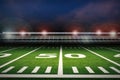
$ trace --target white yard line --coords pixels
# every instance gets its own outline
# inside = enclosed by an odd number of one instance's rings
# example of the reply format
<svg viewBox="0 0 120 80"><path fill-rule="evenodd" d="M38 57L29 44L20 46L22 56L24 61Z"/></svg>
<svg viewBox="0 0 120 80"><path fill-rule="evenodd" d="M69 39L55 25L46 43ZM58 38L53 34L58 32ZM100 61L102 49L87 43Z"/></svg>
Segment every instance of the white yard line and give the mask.
<svg viewBox="0 0 120 80"><path fill-rule="evenodd" d="M61 76L57 75L49 74L42 74L44 75L40 74L0 74L0 78L120 78L120 75L115 75L109 74L111 75L106 74L108 75L102 74L104 75L96 74L93 75L92 73L92 75L88 74L84 75L86 74L82 74L78 75L80 74L76 75L78 74L73 75L71 74L72 75L66 74Z"/></svg>
<svg viewBox="0 0 120 80"><path fill-rule="evenodd" d="M17 73L23 73L28 67L29 66L25 66L21 68Z"/></svg>
<svg viewBox="0 0 120 80"><path fill-rule="evenodd" d="M85 67L89 73L96 73L88 66L86 67Z"/></svg>
<svg viewBox="0 0 120 80"><path fill-rule="evenodd" d="M114 67L110 67L111 69L118 73L120 73L120 69L119 71L118 69Z"/></svg>
<svg viewBox="0 0 120 80"><path fill-rule="evenodd" d="M37 73L40 68L40 66L36 66L31 73Z"/></svg>
<svg viewBox="0 0 120 80"><path fill-rule="evenodd" d="M104 73L109 73L106 69L100 66L101 67L97 67Z"/></svg>
<svg viewBox="0 0 120 80"><path fill-rule="evenodd" d="M63 76L63 65L62 52L62 46L60 46L60 49L59 58L58 71L58 76Z"/></svg>
<svg viewBox="0 0 120 80"><path fill-rule="evenodd" d="M78 67L73 66L72 67L73 73L79 73L79 72L77 68Z"/></svg>
<svg viewBox="0 0 120 80"><path fill-rule="evenodd" d="M1 51L0 52L1 53L9 51L16 49L18 48L12 48L10 49L9 49Z"/></svg>
<svg viewBox="0 0 120 80"><path fill-rule="evenodd" d="M38 48L33 50L29 52L28 52L25 54L12 60L0 66L0 68L2 68L18 60L28 55L29 54L34 52L40 48Z"/></svg>
<svg viewBox="0 0 120 80"><path fill-rule="evenodd" d="M120 52L120 50L112 49L114 48L109 48L105 47L106 49L111 50L116 52Z"/></svg>
<svg viewBox="0 0 120 80"><path fill-rule="evenodd" d="M91 50L84 47L83 48L88 51L97 56L101 57L101 58L110 62L113 64L114 64L120 67L120 64L107 58Z"/></svg>
<svg viewBox="0 0 120 80"><path fill-rule="evenodd" d="M52 68L51 66L48 66L45 72L46 73L50 73Z"/></svg>
<svg viewBox="0 0 120 80"><path fill-rule="evenodd" d="M13 66L12 66L8 68L3 71L2 72L2 73L6 73L13 69L15 67Z"/></svg>

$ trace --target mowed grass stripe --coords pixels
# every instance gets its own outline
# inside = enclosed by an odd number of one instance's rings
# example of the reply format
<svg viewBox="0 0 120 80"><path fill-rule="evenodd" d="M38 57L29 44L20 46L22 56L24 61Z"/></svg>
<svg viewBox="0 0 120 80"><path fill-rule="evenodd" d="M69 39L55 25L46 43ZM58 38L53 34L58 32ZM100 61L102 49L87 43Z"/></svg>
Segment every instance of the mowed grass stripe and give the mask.
<svg viewBox="0 0 120 80"><path fill-rule="evenodd" d="M38 50L40 48L37 48L33 50L28 52L25 54L12 60L0 66L0 68L2 68L18 60L28 55L29 54L34 52Z"/></svg>

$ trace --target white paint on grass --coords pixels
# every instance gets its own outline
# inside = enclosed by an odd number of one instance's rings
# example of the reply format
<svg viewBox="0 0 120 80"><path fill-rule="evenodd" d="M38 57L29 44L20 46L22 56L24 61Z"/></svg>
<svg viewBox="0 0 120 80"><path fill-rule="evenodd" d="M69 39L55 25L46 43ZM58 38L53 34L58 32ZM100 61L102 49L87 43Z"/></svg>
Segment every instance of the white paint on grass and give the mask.
<svg viewBox="0 0 120 80"><path fill-rule="evenodd" d="M89 73L96 73L88 66L86 67L85 67Z"/></svg>
<svg viewBox="0 0 120 80"><path fill-rule="evenodd" d="M0 53L0 58L3 58L11 56L13 54L7 53L2 53L1 55Z"/></svg>
<svg viewBox="0 0 120 80"><path fill-rule="evenodd" d="M107 58L91 50L84 47L83 46L84 49L92 53L93 54L98 56L105 60L106 60L120 67L120 64Z"/></svg>
<svg viewBox="0 0 120 80"><path fill-rule="evenodd" d="M74 53L71 54L70 52L69 54L65 54L65 57L70 58L85 58L86 56L84 54Z"/></svg>
<svg viewBox="0 0 120 80"><path fill-rule="evenodd" d="M120 54L117 54L113 56L116 58L120 58Z"/></svg>
<svg viewBox="0 0 120 80"><path fill-rule="evenodd" d="M114 48L109 48L105 47L106 49L111 50L116 52L120 52L120 50L112 49Z"/></svg>
<svg viewBox="0 0 120 80"><path fill-rule="evenodd" d="M23 73L28 67L29 66L25 66L21 68L17 73Z"/></svg>
<svg viewBox="0 0 120 80"><path fill-rule="evenodd" d="M51 66L48 66L46 69L45 73L50 73L52 68Z"/></svg>
<svg viewBox="0 0 120 80"><path fill-rule="evenodd" d="M75 75L70 74L66 74L61 76L53 74L42 74L44 75L38 74L0 74L0 78L120 78L120 77L119 73L118 75L108 74L110 75L106 74L108 75L102 74L104 75L100 74L96 74L92 75L86 74L77 74L79 75L75 74Z"/></svg>
<svg viewBox="0 0 120 80"><path fill-rule="evenodd" d="M63 65L62 52L62 46L60 46L60 49L59 58L58 71L58 76L63 76Z"/></svg>
<svg viewBox="0 0 120 80"><path fill-rule="evenodd" d="M119 71L118 69L114 67L110 67L110 69L114 70L115 72L120 73L120 69Z"/></svg>
<svg viewBox="0 0 120 80"><path fill-rule="evenodd" d="M2 72L2 73L6 73L13 69L15 67L13 66L12 66L8 68L3 71Z"/></svg>
<svg viewBox="0 0 120 80"><path fill-rule="evenodd" d="M72 67L73 73L79 73L79 72L77 68L78 67L73 66Z"/></svg>
<svg viewBox="0 0 120 80"><path fill-rule="evenodd" d="M10 49L9 49L1 51L0 52L1 53L9 51L16 49L18 48L12 48Z"/></svg>
<svg viewBox="0 0 120 80"><path fill-rule="evenodd" d="M0 68L2 68L18 60L28 55L29 54L34 52L40 48L38 48L33 50L29 52L28 52L25 54L12 60L0 66Z"/></svg>
<svg viewBox="0 0 120 80"><path fill-rule="evenodd" d="M31 73L37 73L40 68L39 66L36 66Z"/></svg>
<svg viewBox="0 0 120 80"><path fill-rule="evenodd" d="M97 67L104 73L109 73L106 69L100 66L101 67Z"/></svg>

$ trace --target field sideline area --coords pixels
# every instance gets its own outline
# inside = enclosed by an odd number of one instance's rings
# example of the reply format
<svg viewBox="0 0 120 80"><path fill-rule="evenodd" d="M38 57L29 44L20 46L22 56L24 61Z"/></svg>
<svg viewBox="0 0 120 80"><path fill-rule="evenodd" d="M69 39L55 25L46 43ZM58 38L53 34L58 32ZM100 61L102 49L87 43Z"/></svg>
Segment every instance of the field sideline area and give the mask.
<svg viewBox="0 0 120 80"><path fill-rule="evenodd" d="M64 45L58 46L52 46L43 45L34 47L29 46L15 47L11 47L3 46L5 47L0 47L0 78L113 78L120 79L120 46L113 46L109 47L103 46L65 46Z"/></svg>

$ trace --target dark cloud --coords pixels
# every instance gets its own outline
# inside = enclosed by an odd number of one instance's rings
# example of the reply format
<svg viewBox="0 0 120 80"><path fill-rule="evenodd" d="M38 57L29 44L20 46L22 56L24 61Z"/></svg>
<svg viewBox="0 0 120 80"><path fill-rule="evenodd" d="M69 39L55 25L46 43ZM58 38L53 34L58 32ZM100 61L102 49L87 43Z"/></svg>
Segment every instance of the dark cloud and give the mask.
<svg viewBox="0 0 120 80"><path fill-rule="evenodd" d="M119 19L120 21L120 16L119 18L120 12L120 6L118 2L119 1L114 0L116 1L111 1L97 2L93 2L89 3L81 8L81 7L74 10L69 13L62 16L58 17L58 21L61 21L67 23L65 22L72 23L70 22L79 23L85 23L83 22L88 23L92 23L104 21L110 21L108 20L114 21Z"/></svg>

